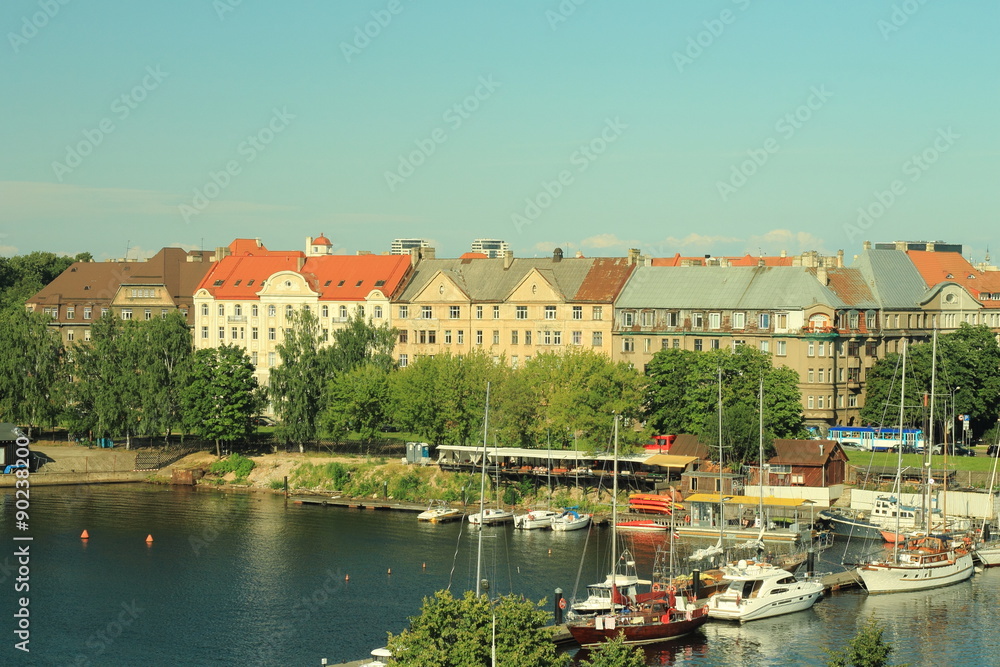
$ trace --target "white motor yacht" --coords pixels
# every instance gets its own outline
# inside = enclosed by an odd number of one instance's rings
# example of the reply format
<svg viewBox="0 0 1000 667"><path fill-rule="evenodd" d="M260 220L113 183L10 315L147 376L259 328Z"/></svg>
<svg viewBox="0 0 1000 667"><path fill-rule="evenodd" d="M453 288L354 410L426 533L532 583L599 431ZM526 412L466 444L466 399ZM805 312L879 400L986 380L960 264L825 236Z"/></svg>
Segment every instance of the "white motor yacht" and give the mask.
<svg viewBox="0 0 1000 667"><path fill-rule="evenodd" d="M717 619L733 620L744 622L805 610L812 606L823 593L823 584L816 579L799 580L784 569L771 564L741 560L736 564L722 567L723 578L730 582L727 589L709 598L709 617Z"/></svg>
<svg viewBox="0 0 1000 667"><path fill-rule="evenodd" d="M559 516L559 512L547 510L533 510L525 514L514 516L514 522L515 528L527 530L534 529L547 529L551 527L552 518Z"/></svg>
<svg viewBox="0 0 1000 667"><path fill-rule="evenodd" d="M468 516L469 522L473 525L493 525L511 522L515 519L513 512L502 509L494 509L486 508L481 513L477 512Z"/></svg>

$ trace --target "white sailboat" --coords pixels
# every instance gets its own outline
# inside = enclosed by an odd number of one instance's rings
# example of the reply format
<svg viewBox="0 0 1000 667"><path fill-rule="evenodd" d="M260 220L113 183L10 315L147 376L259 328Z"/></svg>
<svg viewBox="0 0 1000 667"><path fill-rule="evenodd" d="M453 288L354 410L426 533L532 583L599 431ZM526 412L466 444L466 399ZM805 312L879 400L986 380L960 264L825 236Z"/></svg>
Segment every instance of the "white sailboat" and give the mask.
<svg viewBox="0 0 1000 667"><path fill-rule="evenodd" d="M928 535L909 539L902 543L894 542L891 556L874 559L856 569L870 594L915 591L941 587L966 580L971 577L974 571L972 554L960 543L955 544L949 537ZM905 380L907 345L903 345L902 360L899 426L901 441L904 420L905 398ZM896 489L900 488L902 453L899 447L897 459ZM934 352L936 357L936 334ZM896 533L900 532L897 524Z"/></svg>
<svg viewBox="0 0 1000 667"><path fill-rule="evenodd" d="M989 486L989 502L991 515L984 518L981 525L979 534L973 548L975 556L984 567L993 567L1000 566L1000 536L993 533L995 526L991 526L991 519L996 520L994 488L996 481L997 464L1000 457L994 456ZM999 432L997 445L1000 445L1000 434Z"/></svg>
<svg viewBox="0 0 1000 667"><path fill-rule="evenodd" d="M484 427L483 456L481 464L481 485L480 508L479 512L467 515L469 523L480 527L492 525L497 525L514 521L514 513L501 507L493 508L485 508L485 485L487 462L488 419L489 407L489 392L490 386L487 382L487 393L484 417ZM497 483L497 492L499 495L499 477Z"/></svg>

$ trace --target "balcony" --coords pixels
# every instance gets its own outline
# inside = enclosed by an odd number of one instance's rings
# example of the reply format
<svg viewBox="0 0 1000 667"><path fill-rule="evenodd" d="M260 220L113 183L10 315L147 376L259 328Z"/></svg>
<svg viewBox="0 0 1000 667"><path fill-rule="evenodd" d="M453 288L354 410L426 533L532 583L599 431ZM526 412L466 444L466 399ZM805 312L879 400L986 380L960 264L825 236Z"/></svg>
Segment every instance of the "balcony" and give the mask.
<svg viewBox="0 0 1000 667"><path fill-rule="evenodd" d="M243 315L233 315L227 317L227 323L247 323L247 316Z"/></svg>

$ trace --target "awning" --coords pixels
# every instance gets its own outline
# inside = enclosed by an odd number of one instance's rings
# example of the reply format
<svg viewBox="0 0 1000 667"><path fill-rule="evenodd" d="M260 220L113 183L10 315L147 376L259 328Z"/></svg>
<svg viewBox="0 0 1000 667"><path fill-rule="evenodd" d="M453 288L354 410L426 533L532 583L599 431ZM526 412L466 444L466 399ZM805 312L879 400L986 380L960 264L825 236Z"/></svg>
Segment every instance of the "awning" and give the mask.
<svg viewBox="0 0 1000 667"><path fill-rule="evenodd" d="M806 499L795 498L763 497L763 505L770 506L799 507L806 503ZM761 502L761 498L757 496L753 496L727 495L725 505L755 505ZM694 503L698 502L719 504L720 498L718 494L695 493L683 499L685 503Z"/></svg>
<svg viewBox="0 0 1000 667"><path fill-rule="evenodd" d="M644 465L656 466L670 468L685 468L692 463L699 460L696 456L687 456L664 454L657 454L650 457L643 462Z"/></svg>

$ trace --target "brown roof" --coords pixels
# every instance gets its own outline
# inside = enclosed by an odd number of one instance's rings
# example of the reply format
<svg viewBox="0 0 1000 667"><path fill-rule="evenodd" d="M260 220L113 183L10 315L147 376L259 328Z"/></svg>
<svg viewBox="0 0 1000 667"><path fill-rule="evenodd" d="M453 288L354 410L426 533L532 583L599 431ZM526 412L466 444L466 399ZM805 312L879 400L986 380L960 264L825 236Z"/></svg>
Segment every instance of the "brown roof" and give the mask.
<svg viewBox="0 0 1000 667"><path fill-rule="evenodd" d="M579 301L603 303L612 302L620 293L635 267L627 258L595 258L583 281L572 300Z"/></svg>
<svg viewBox="0 0 1000 667"><path fill-rule="evenodd" d="M776 465L795 465L824 466L833 456L835 452L839 450L843 459L844 457L843 451L837 441L827 440L811 440L775 439L773 443L777 454L767 462Z"/></svg>
<svg viewBox="0 0 1000 667"><path fill-rule="evenodd" d="M877 302L859 269L849 268L830 268L828 272L829 286L847 305L860 308L868 308L877 307Z"/></svg>
<svg viewBox="0 0 1000 667"><path fill-rule="evenodd" d="M675 439L670 449L669 454L679 456L694 456L701 460L711 460L711 454L709 448L700 441L698 436L689 434L680 434Z"/></svg>

